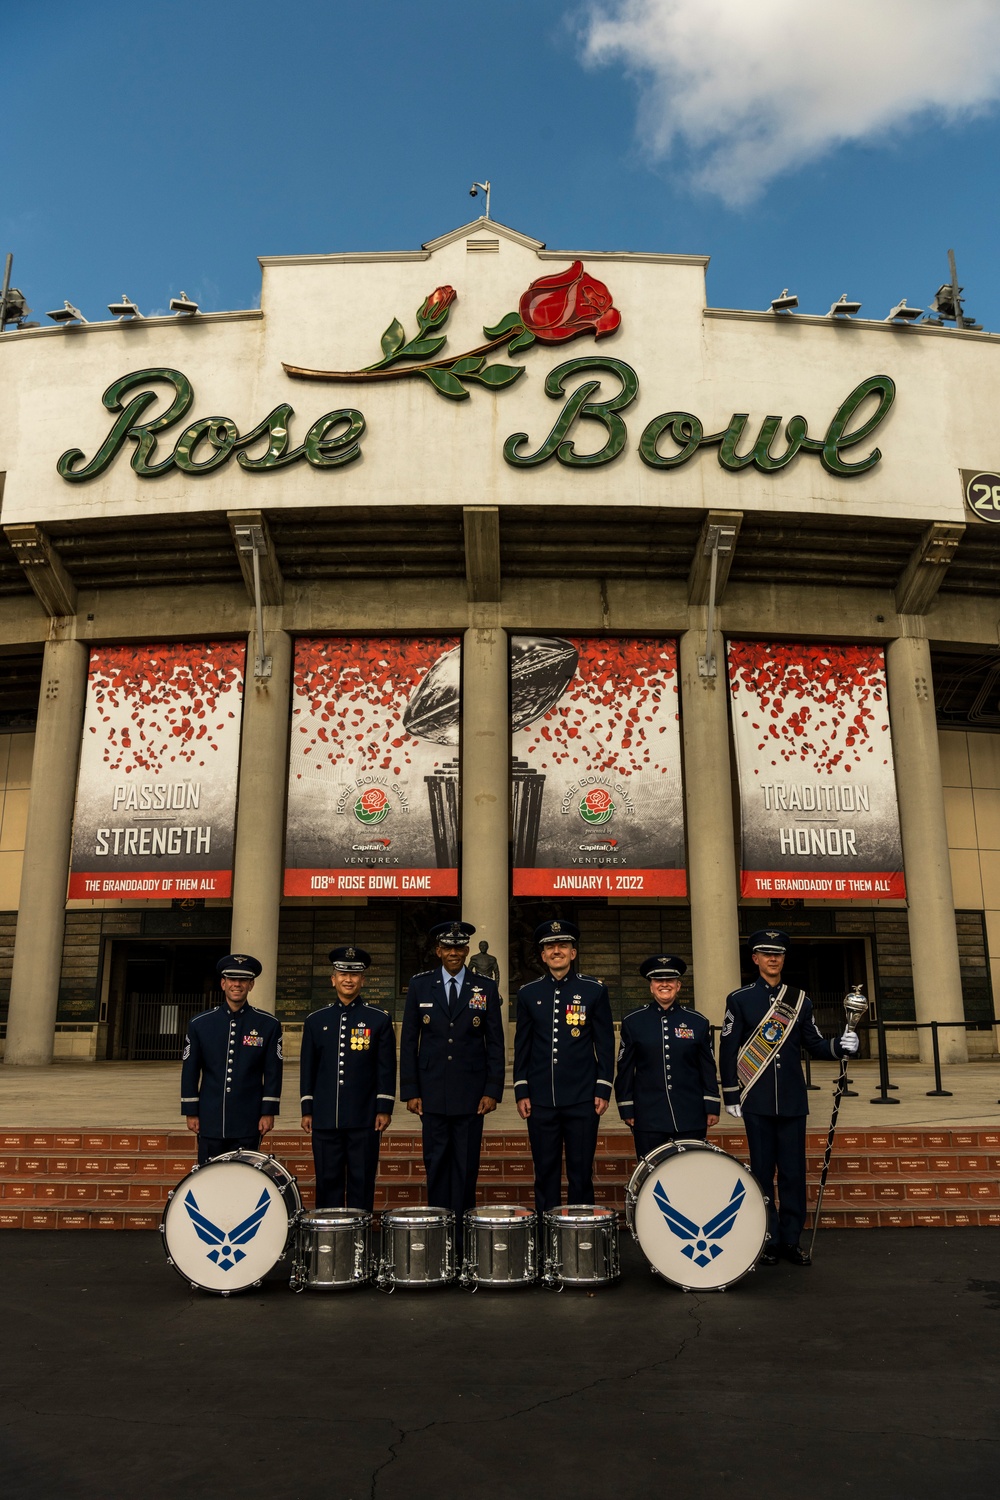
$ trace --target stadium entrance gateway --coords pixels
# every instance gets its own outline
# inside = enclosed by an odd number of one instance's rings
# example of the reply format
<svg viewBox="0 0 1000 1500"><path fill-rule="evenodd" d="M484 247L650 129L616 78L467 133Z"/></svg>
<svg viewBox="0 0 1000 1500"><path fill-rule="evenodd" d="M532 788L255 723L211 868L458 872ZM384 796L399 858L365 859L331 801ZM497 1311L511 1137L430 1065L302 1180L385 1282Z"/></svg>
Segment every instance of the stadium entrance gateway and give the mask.
<svg viewBox="0 0 1000 1500"><path fill-rule="evenodd" d="M509 227L479 219L411 251L265 258L260 309L144 318L140 335L116 322L20 331L0 338L0 395L19 418L0 433L4 552L0 557L0 917L14 961L0 980L7 1064L47 1063L56 1054L140 1057L175 1045L183 1007L201 1001L213 954L235 947L262 959L253 1002L279 1011L290 1033L329 992L325 952L354 941L374 956L367 992L395 1013L430 922L461 911L496 958L506 995L534 970L524 932L560 913L582 926L582 965L609 981L620 1013L642 999L637 962L660 947L690 959L685 992L714 1022L741 972L741 939L784 901L779 924L798 938L802 980L818 996L860 979L887 1020L963 1022L941 1033L944 1061L990 1050L1000 908L994 804L1000 793L1000 716L993 712L1000 530L965 501L967 484L1000 464L976 413L1000 402L1000 357L990 334L709 307L703 256L558 252Z"/></svg>

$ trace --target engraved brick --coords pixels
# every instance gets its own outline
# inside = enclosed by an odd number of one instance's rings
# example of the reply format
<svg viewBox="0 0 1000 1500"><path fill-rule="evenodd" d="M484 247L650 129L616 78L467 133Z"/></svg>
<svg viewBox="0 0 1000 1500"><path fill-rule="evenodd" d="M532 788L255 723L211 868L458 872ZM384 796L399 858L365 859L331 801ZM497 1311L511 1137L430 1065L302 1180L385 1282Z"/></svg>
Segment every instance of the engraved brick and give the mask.
<svg viewBox="0 0 1000 1500"><path fill-rule="evenodd" d="M869 1158L869 1164L872 1174L880 1175L895 1175L898 1171L897 1159L893 1157L873 1157Z"/></svg>
<svg viewBox="0 0 1000 1500"><path fill-rule="evenodd" d="M92 1227L99 1229L104 1229L117 1230L123 1228L122 1216L116 1214L104 1213L96 1213L92 1215Z"/></svg>
<svg viewBox="0 0 1000 1500"><path fill-rule="evenodd" d="M892 1143L896 1149L909 1150L918 1149L926 1143L920 1133L911 1133L893 1132Z"/></svg>
<svg viewBox="0 0 1000 1500"><path fill-rule="evenodd" d="M123 1184L101 1184L98 1188L98 1200L102 1202L123 1202L127 1200L129 1192L127 1185Z"/></svg>
<svg viewBox="0 0 1000 1500"><path fill-rule="evenodd" d="M88 1134L84 1133L82 1140L83 1149L89 1152L100 1151L106 1151L110 1149L110 1135Z"/></svg>
<svg viewBox="0 0 1000 1500"><path fill-rule="evenodd" d="M921 1144L929 1148L947 1148L952 1145L951 1132L929 1132L923 1134L923 1140Z"/></svg>
<svg viewBox="0 0 1000 1500"><path fill-rule="evenodd" d="M928 1159L929 1169L936 1174L952 1173L958 1170L958 1157L952 1156L931 1155Z"/></svg>
<svg viewBox="0 0 1000 1500"><path fill-rule="evenodd" d="M893 1137L891 1133L876 1132L867 1132L867 1143L870 1149L881 1151L892 1149L894 1142Z"/></svg>
<svg viewBox="0 0 1000 1500"><path fill-rule="evenodd" d="M886 1227L913 1227L913 1212L895 1210L889 1211L882 1210L879 1214L880 1225Z"/></svg>
<svg viewBox="0 0 1000 1500"><path fill-rule="evenodd" d="M111 1173L118 1175L131 1175L135 1170L136 1164L132 1159L119 1158L111 1159L107 1162L107 1170Z"/></svg>
<svg viewBox="0 0 1000 1500"><path fill-rule="evenodd" d="M22 1212L5 1209L0 1212L0 1228L22 1228L24 1216Z"/></svg>
<svg viewBox="0 0 1000 1500"><path fill-rule="evenodd" d="M98 1174L103 1172L104 1168L104 1163L102 1159L96 1158L81 1158L78 1163L78 1170L80 1174Z"/></svg>
<svg viewBox="0 0 1000 1500"><path fill-rule="evenodd" d="M25 1138L25 1149L29 1151L45 1152L53 1147L53 1138L50 1133L44 1132L42 1133L29 1133Z"/></svg>
<svg viewBox="0 0 1000 1500"><path fill-rule="evenodd" d="M76 1171L76 1160L72 1158L62 1157L50 1157L48 1160L48 1169L50 1174L55 1175L73 1175Z"/></svg>
<svg viewBox="0 0 1000 1500"><path fill-rule="evenodd" d="M57 1214L53 1211L26 1211L23 1216L23 1227L37 1229L51 1229L57 1226Z"/></svg>
<svg viewBox="0 0 1000 1500"><path fill-rule="evenodd" d="M127 1152L139 1150L139 1136L131 1134L116 1134L111 1136L111 1149L116 1152Z"/></svg>
<svg viewBox="0 0 1000 1500"><path fill-rule="evenodd" d="M98 1183L68 1183L65 1187L65 1192L67 1199L73 1201L96 1200L98 1192Z"/></svg>
<svg viewBox="0 0 1000 1500"><path fill-rule="evenodd" d="M503 1159L504 1177L519 1179L524 1179L533 1175L533 1165L531 1161L520 1158L507 1158Z"/></svg>
<svg viewBox="0 0 1000 1500"><path fill-rule="evenodd" d="M947 1225L953 1227L966 1227L974 1225L977 1221L978 1215L968 1211L948 1210L945 1215Z"/></svg>
<svg viewBox="0 0 1000 1500"><path fill-rule="evenodd" d="M55 1134L52 1139L53 1147L58 1150L68 1150L79 1149L82 1144L82 1136L79 1134L72 1135L60 1134Z"/></svg>
<svg viewBox="0 0 1000 1500"><path fill-rule="evenodd" d="M839 1137L843 1147L850 1151L864 1151L868 1144L865 1132L842 1132ZM826 1139L821 1135L816 1138L817 1144L821 1149L825 1149Z"/></svg>
<svg viewBox="0 0 1000 1500"><path fill-rule="evenodd" d="M962 1155L957 1159L959 1167L964 1171L982 1172L988 1170L987 1163L989 1159L985 1156L970 1156Z"/></svg>
<svg viewBox="0 0 1000 1500"><path fill-rule="evenodd" d="M928 1169L928 1158L921 1156L900 1156L898 1160L898 1167L901 1173L908 1174L925 1173Z"/></svg>
<svg viewBox="0 0 1000 1500"><path fill-rule="evenodd" d="M844 1215L844 1227L863 1228L874 1228L878 1226L878 1215L873 1212L849 1212Z"/></svg>
<svg viewBox="0 0 1000 1500"><path fill-rule="evenodd" d="M860 1202L874 1202L876 1194L876 1184L851 1182L844 1187L844 1200L849 1203Z"/></svg>
<svg viewBox="0 0 1000 1500"><path fill-rule="evenodd" d="M1000 1198L1000 1184L993 1182L973 1182L968 1185L971 1198L985 1199Z"/></svg>
<svg viewBox="0 0 1000 1500"><path fill-rule="evenodd" d="M380 1161L379 1168L380 1175L391 1178L408 1178L411 1174L411 1165L409 1161L393 1160Z"/></svg>
<svg viewBox="0 0 1000 1500"><path fill-rule="evenodd" d="M989 1148L1000 1147L1000 1132L994 1131L983 1131L977 1133L977 1145L981 1148Z"/></svg>
<svg viewBox="0 0 1000 1500"><path fill-rule="evenodd" d="M189 1159L178 1158L174 1157L158 1164L158 1170L161 1175L171 1178L183 1178L192 1170L193 1162Z"/></svg>
<svg viewBox="0 0 1000 1500"><path fill-rule="evenodd" d="M481 1160L480 1165L479 1174L481 1178L489 1178L498 1179L503 1175L504 1165L502 1160Z"/></svg>
<svg viewBox="0 0 1000 1500"><path fill-rule="evenodd" d="M158 1216L150 1214L134 1213L125 1213L123 1226L125 1229L150 1230L158 1228L159 1222Z"/></svg>
<svg viewBox="0 0 1000 1500"><path fill-rule="evenodd" d="M154 1205L162 1208L167 1201L166 1192L162 1187L149 1184L140 1184L127 1186L123 1185L119 1186L109 1187L108 1192L113 1191L127 1196L128 1201Z"/></svg>
<svg viewBox="0 0 1000 1500"><path fill-rule="evenodd" d="M153 1176L166 1175L166 1166L163 1161L153 1158L141 1158L138 1164L138 1175L147 1176Z"/></svg>
<svg viewBox="0 0 1000 1500"><path fill-rule="evenodd" d="M974 1147L976 1144L976 1137L975 1133L966 1131L960 1132L956 1131L952 1133L952 1144L958 1147Z"/></svg>
<svg viewBox="0 0 1000 1500"><path fill-rule="evenodd" d="M16 1169L19 1175L38 1175L47 1171L47 1159L35 1157L18 1158Z"/></svg>
<svg viewBox="0 0 1000 1500"><path fill-rule="evenodd" d="M25 1137L18 1133L4 1133L0 1135L0 1149L7 1151L12 1151L16 1152L24 1147Z"/></svg>
<svg viewBox="0 0 1000 1500"><path fill-rule="evenodd" d="M139 1138L139 1149L145 1152L165 1152L169 1149L168 1142L169 1138L165 1135L144 1135Z"/></svg>
<svg viewBox="0 0 1000 1500"><path fill-rule="evenodd" d="M939 1185L939 1196L944 1199L968 1199L970 1195L969 1190L969 1185L965 1183L945 1182Z"/></svg>
<svg viewBox="0 0 1000 1500"><path fill-rule="evenodd" d="M946 1221L945 1211L923 1210L914 1212L914 1224L923 1227L943 1227Z"/></svg>
<svg viewBox="0 0 1000 1500"><path fill-rule="evenodd" d="M69 1212L65 1211L58 1214L58 1228L63 1229L86 1229L90 1227L90 1213L77 1211Z"/></svg>
<svg viewBox="0 0 1000 1500"><path fill-rule="evenodd" d="M980 1210L979 1215L979 1221L981 1225L996 1226L1000 1226L1000 1210Z"/></svg>
<svg viewBox="0 0 1000 1500"><path fill-rule="evenodd" d="M906 1187L906 1200L912 1202L934 1200L937 1196L937 1186L932 1183L909 1183Z"/></svg>
<svg viewBox="0 0 1000 1500"><path fill-rule="evenodd" d="M875 1186L875 1197L878 1202L891 1201L902 1201L904 1197L904 1187L898 1183L879 1182Z"/></svg>
<svg viewBox="0 0 1000 1500"><path fill-rule="evenodd" d="M36 1184L29 1182L12 1182L4 1185L3 1194L4 1199L14 1199L19 1200L34 1199L37 1191Z"/></svg>

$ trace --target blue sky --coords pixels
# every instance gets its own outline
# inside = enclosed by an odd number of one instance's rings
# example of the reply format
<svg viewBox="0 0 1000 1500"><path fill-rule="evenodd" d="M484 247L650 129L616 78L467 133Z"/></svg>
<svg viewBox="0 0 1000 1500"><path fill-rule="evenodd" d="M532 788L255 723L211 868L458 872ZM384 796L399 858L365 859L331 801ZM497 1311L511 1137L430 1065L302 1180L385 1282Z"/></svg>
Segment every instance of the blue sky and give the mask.
<svg viewBox="0 0 1000 1500"><path fill-rule="evenodd" d="M864 0L608 0L599 17L578 0L363 0L285 0L164 0L154 6L107 0L36 0L3 8L3 195L0 252L14 251L14 276L39 318L67 298L96 320L123 291L150 313L183 288L207 310L254 306L260 289L255 255L413 247L476 216L467 188L475 177L493 181L493 217L559 248L710 253L709 300L715 306L763 307L786 286L798 293L803 311L824 312L843 291L864 303L863 316L883 317L900 296L923 308L947 273L946 249L955 247L969 311L990 330L999 330L997 166L1000 143L1000 9L993 0L880 0L876 20Z"/></svg>

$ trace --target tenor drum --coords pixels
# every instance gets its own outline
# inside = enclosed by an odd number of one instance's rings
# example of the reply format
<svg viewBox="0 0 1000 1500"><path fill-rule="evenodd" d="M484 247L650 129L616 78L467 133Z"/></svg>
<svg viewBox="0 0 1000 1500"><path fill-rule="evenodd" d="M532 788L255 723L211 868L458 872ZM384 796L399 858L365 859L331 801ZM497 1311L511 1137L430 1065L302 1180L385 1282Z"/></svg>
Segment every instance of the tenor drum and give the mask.
<svg viewBox="0 0 1000 1500"><path fill-rule="evenodd" d="M295 1249L290 1284L293 1290L334 1291L360 1286L371 1282L375 1274L375 1261L373 1241L373 1215L365 1210L347 1209L320 1209L300 1214L295 1226Z"/></svg>
<svg viewBox="0 0 1000 1500"><path fill-rule="evenodd" d="M547 1284L587 1287L606 1286L618 1280L620 1272L617 1212L609 1207L586 1205L567 1205L544 1212L545 1259L544 1278Z"/></svg>
<svg viewBox="0 0 1000 1500"><path fill-rule="evenodd" d="M397 1286L409 1289L430 1289L451 1284L456 1278L454 1243L454 1214L450 1210L419 1206L410 1208L390 1210L381 1216L381 1258L378 1277L379 1287L391 1290Z"/></svg>
<svg viewBox="0 0 1000 1500"><path fill-rule="evenodd" d="M169 1195L159 1227L169 1264L194 1288L224 1295L258 1284L285 1254L292 1226L302 1207L296 1180L276 1158L258 1152L236 1151L219 1157L191 1171Z"/></svg>
<svg viewBox="0 0 1000 1500"><path fill-rule="evenodd" d="M767 1204L756 1181L744 1165L714 1145L699 1141L674 1141L658 1148L637 1165L626 1192L626 1223L656 1274L686 1290L724 1290L755 1267L767 1237Z"/></svg>
<svg viewBox="0 0 1000 1500"><path fill-rule="evenodd" d="M537 1281L537 1218L533 1211L521 1205L493 1205L474 1208L465 1214L465 1257L461 1279L464 1286L481 1286L500 1289L528 1286Z"/></svg>

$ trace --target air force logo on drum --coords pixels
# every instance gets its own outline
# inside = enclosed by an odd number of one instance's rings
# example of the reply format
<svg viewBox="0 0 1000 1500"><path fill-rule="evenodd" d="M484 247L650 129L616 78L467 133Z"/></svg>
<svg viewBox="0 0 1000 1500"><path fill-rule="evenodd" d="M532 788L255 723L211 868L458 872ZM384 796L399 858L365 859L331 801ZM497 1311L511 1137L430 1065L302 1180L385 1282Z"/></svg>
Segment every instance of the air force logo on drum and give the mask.
<svg viewBox="0 0 1000 1500"><path fill-rule="evenodd" d="M253 1212L240 1223L228 1232L213 1223L199 1209L192 1191L188 1191L184 1199L184 1204L197 1234L202 1241L214 1247L207 1252L207 1258L219 1266L221 1270L228 1271L246 1257L246 1252L240 1247L250 1242L255 1236L270 1206L270 1194L265 1187Z"/></svg>
<svg viewBox="0 0 1000 1500"><path fill-rule="evenodd" d="M681 1253L700 1267L704 1267L722 1253L724 1247L712 1242L728 1235L735 1222L746 1193L745 1186L737 1179L727 1205L704 1224L701 1228L672 1206L661 1184L657 1182L654 1187L653 1196L673 1234L689 1242L682 1247Z"/></svg>

